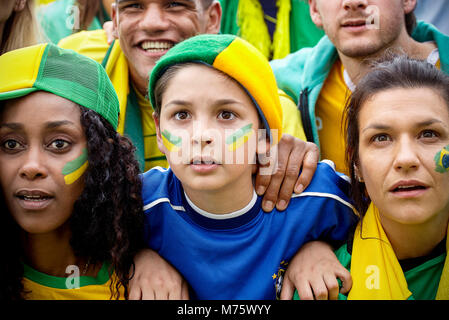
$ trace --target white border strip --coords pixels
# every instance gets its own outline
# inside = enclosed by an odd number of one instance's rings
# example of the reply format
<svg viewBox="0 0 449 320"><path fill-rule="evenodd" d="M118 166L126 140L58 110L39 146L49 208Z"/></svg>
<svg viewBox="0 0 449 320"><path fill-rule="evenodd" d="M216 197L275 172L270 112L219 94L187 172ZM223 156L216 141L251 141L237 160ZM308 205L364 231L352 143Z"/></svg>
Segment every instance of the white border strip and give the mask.
<svg viewBox="0 0 449 320"><path fill-rule="evenodd" d="M249 203L243 208L234 212L223 214L216 214L208 212L200 208L193 203L190 199L185 192L184 192L186 199L191 207L195 211L199 214L208 218L216 220L222 220L234 218L242 215L246 213L252 209L257 200L257 195L255 191L253 189L253 196Z"/></svg>
<svg viewBox="0 0 449 320"><path fill-rule="evenodd" d="M186 211L184 207L182 206L175 206L170 203L170 199L168 198L160 198L148 204L143 207L143 211L145 211L155 206L160 203L164 202L168 202L171 207L175 210L182 211Z"/></svg>
<svg viewBox="0 0 449 320"><path fill-rule="evenodd" d="M322 197L331 198L338 201L347 206L351 208L355 214L356 213L358 216L357 210L348 202L344 200L338 196L334 194L329 193L311 192L304 192L300 194L293 194L292 197L293 198L299 197L310 196Z"/></svg>

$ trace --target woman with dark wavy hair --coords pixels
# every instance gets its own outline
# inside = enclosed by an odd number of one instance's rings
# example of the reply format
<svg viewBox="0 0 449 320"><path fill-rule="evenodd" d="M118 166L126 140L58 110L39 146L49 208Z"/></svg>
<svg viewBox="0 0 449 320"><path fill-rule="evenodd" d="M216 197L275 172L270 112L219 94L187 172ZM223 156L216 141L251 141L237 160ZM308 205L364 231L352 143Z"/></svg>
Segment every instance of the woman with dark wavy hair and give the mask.
<svg viewBox="0 0 449 320"><path fill-rule="evenodd" d="M12 51L0 57L0 179L1 193L0 200L2 232L1 241L4 247L0 272L3 276L0 292L0 299L94 299L125 298L134 256L142 246L142 206L139 168L134 156L134 147L130 141L116 132L119 108L117 98L104 70L94 61L69 51L45 44Z"/></svg>
<svg viewBox="0 0 449 320"><path fill-rule="evenodd" d="M361 218L354 233L349 237L349 241L336 252L338 258L346 268L350 269L353 285L347 297L340 295L342 299L424 300L449 299L449 260L448 256L449 186L449 77L430 63L393 55L380 62L359 82L346 107L347 164L350 171L352 196Z"/></svg>

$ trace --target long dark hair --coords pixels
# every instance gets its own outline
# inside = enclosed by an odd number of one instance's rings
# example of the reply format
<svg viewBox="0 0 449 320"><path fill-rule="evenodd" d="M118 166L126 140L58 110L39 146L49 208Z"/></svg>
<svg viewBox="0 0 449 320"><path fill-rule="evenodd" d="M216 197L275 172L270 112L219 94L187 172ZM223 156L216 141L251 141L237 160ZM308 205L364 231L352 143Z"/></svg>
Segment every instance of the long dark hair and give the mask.
<svg viewBox="0 0 449 320"><path fill-rule="evenodd" d="M444 73L431 64L425 61L411 59L403 55L396 55L389 53L379 61L373 64L373 68L358 84L355 90L346 105L345 114L346 144L346 163L350 173L352 194L355 204L357 210L363 215L368 207L370 200L366 192L365 185L357 179L356 171L355 167L359 165L359 114L362 107L366 101L374 95L382 91L395 88L404 88L408 89L419 88L429 88L437 91L443 97L449 108L449 76Z"/></svg>
<svg viewBox="0 0 449 320"><path fill-rule="evenodd" d="M88 161L89 165L85 175L85 187L81 195L74 205L74 209L70 219L70 223L72 234L70 242L76 256L86 258L93 264L110 261L116 276L111 283L111 298L120 298L119 288L123 286L126 298L128 294L127 286L130 279L129 271L133 266L133 257L143 246L143 220L141 190L141 181L139 175L139 166L134 156L135 148L129 139L118 134L111 124L94 111L80 106L81 114L81 123L87 139ZM21 281L23 276L22 255L23 251L19 237L19 227L9 213L2 195L0 201L2 227L2 243L6 245L7 249L3 256L0 271L3 276L3 283L0 287L0 299L5 300L26 298Z"/></svg>

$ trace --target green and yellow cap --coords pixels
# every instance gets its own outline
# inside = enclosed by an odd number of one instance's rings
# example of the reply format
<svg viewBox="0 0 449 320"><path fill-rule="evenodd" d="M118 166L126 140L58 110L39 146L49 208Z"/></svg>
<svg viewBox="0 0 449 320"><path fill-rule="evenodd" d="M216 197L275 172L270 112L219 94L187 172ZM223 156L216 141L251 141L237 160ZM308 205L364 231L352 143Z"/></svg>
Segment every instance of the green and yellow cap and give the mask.
<svg viewBox="0 0 449 320"><path fill-rule="evenodd" d="M41 44L8 52L0 56L0 100L7 100L22 97L30 93L41 90L49 92L67 99L85 107L93 110L102 116L116 129L118 124L119 104L114 88L102 66L95 61L79 54L72 50L62 49L52 44Z"/></svg>
<svg viewBox="0 0 449 320"><path fill-rule="evenodd" d="M226 74L238 82L246 91L252 99L265 126L270 135L270 139L272 143L276 143L280 140L282 133L282 108L280 102L275 78L271 68L266 57L248 42L236 36L230 35L199 35L179 43L167 52L157 63L150 74L149 87L149 96L152 105L155 105L154 87L157 81L170 66L181 63L194 62L205 64L210 66ZM274 142L270 131L274 129L278 130L278 140Z"/></svg>

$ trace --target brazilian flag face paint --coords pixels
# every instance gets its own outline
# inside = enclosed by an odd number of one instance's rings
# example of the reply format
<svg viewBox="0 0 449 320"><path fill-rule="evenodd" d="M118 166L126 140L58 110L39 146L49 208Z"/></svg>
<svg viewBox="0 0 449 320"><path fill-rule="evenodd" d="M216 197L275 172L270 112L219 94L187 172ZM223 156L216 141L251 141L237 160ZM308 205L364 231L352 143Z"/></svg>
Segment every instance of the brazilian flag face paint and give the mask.
<svg viewBox="0 0 449 320"><path fill-rule="evenodd" d="M252 127L252 123L249 124L241 128L229 136L227 137L225 141L229 151L234 151L246 143L253 133Z"/></svg>
<svg viewBox="0 0 449 320"><path fill-rule="evenodd" d="M161 133L164 146L171 152L176 152L180 150L182 143L182 138L178 136L172 134L167 130L165 130Z"/></svg>
<svg viewBox="0 0 449 320"><path fill-rule="evenodd" d="M436 166L435 171L436 171L440 173L444 173L449 171L449 145L445 147L435 155L434 159Z"/></svg>
<svg viewBox="0 0 449 320"><path fill-rule="evenodd" d="M73 183L81 177L86 170L88 165L88 162L87 149L83 147L83 151L81 155L77 158L72 161L69 162L63 167L62 172L66 184L71 184Z"/></svg>

